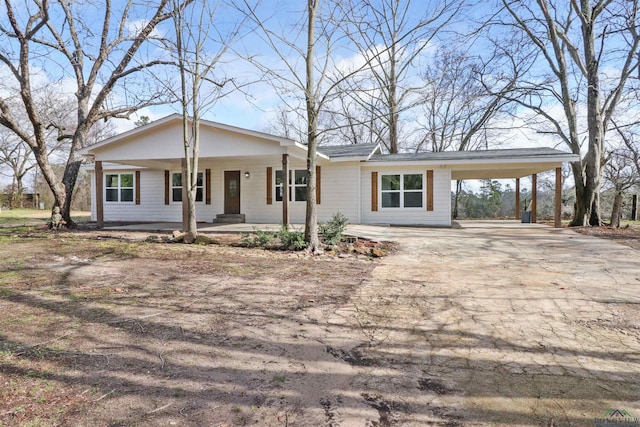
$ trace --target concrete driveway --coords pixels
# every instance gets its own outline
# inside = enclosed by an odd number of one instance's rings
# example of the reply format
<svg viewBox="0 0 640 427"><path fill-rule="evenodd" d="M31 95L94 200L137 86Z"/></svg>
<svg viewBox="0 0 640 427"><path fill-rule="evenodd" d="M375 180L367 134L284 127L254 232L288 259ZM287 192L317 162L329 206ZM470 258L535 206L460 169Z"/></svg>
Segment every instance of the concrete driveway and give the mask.
<svg viewBox="0 0 640 427"><path fill-rule="evenodd" d="M613 242L537 224L470 221L450 229L363 226L349 225L348 233L377 240L395 240L401 245L397 253L382 259L362 284L349 283L349 293L336 305L312 305L296 312L294 322L280 325L281 338L271 333L268 340L290 347L291 333L304 326L305 356L281 354L286 363L309 372L309 379L293 381L288 392L308 402L302 408L318 407L298 414L306 422L294 425L365 426L596 426L594 420L614 407L640 418L640 252ZM244 230L238 226L225 226L203 231L236 232ZM146 230L164 229L157 224ZM254 225L241 225L250 232Z"/></svg>
<svg viewBox="0 0 640 427"><path fill-rule="evenodd" d="M394 394L420 415L397 425L594 426L594 420L612 408L623 409L640 418L640 252L608 241L542 225L475 221L460 223L461 228L440 229L393 228L350 226L350 232L379 239L400 241L400 252L384 259L373 275L331 321L358 324L363 335L362 356L389 362L384 366L371 367L363 379L369 387ZM393 384L377 384L375 378L385 378L385 370L402 370L404 376L413 376L421 393L416 394Z"/></svg>

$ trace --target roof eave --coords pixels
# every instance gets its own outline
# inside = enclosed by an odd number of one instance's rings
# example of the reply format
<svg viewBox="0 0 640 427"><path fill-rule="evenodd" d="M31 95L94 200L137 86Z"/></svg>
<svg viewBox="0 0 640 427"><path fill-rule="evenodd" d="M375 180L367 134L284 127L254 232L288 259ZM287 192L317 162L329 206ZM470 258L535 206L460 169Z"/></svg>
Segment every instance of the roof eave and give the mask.
<svg viewBox="0 0 640 427"><path fill-rule="evenodd" d="M368 165L374 165L397 166L410 164L431 165L443 168L446 167L461 165L501 164L524 163L559 163L579 161L581 156L571 154L544 156L524 157L500 158L470 159L425 159L409 160L411 159L389 161L387 160L370 160L365 163Z"/></svg>
<svg viewBox="0 0 640 427"><path fill-rule="evenodd" d="M328 157L332 163L351 162L365 162L371 157L369 156L345 156L343 157Z"/></svg>
<svg viewBox="0 0 640 427"><path fill-rule="evenodd" d="M138 127L111 137L90 146L78 150L79 155L94 155L95 151L126 138L128 138L173 121L182 120L182 115L175 113L154 121L146 125ZM292 146L301 147L306 150L306 146L298 143L291 139L280 137L266 133L242 128L202 119L200 123L209 127L247 135L278 142L280 146Z"/></svg>

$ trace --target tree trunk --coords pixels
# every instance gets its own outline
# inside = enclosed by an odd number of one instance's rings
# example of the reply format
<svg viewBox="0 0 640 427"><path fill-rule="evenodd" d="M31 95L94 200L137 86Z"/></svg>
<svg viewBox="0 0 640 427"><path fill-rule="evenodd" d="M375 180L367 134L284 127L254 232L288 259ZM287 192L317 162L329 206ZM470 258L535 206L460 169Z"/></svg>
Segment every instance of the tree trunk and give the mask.
<svg viewBox="0 0 640 427"><path fill-rule="evenodd" d="M307 155L307 168L308 172L307 193L305 224L305 229L304 236L310 252L315 253L320 249L320 244L318 234L316 197L316 167L317 133L318 120L317 113L317 101L315 96L314 73L315 23L317 9L319 0L308 0L307 6L308 10L308 20L306 68L306 86L305 91L307 119L307 136L308 140ZM282 197L288 197L286 194Z"/></svg>
<svg viewBox="0 0 640 427"><path fill-rule="evenodd" d="M396 68L397 64L396 53L396 45L395 43L390 47L389 72L390 75L389 80L388 96L389 120L389 152L392 154L398 153L399 147L398 127L399 115L398 109L399 109L397 97L397 85Z"/></svg>
<svg viewBox="0 0 640 427"><path fill-rule="evenodd" d="M623 190L616 185L615 194L612 208L611 215L610 223L611 227L618 228L620 227L620 220L622 215L623 195Z"/></svg>
<svg viewBox="0 0 640 427"><path fill-rule="evenodd" d="M585 195L584 176L580 162L572 162L571 164L573 176L574 176L576 201L574 205L574 216L569 226L571 227L576 226L582 226L588 223L588 218L585 206L583 202Z"/></svg>
<svg viewBox="0 0 640 427"><path fill-rule="evenodd" d="M461 191L462 185L462 180L457 180L456 183L456 187L454 201L453 213L452 214L453 219L458 219L459 214L458 210L459 200L459 196Z"/></svg>
<svg viewBox="0 0 640 427"><path fill-rule="evenodd" d="M199 71L197 67L191 74L187 68L186 45L183 36L186 26L182 13L174 15L174 25L176 33L177 64L179 72L181 84L180 100L182 113L182 132L184 161L182 179L183 193L186 197L186 211L183 206L183 216L182 221L185 233L183 242L189 244L194 243L198 235L197 231L196 208L195 202L197 187L198 159L199 155L197 143L199 136L199 119L198 88ZM191 106L192 112L191 125L189 125L189 96L191 96ZM199 53L199 47L195 47L196 63ZM187 82L187 74L190 79L191 86L190 91Z"/></svg>
<svg viewBox="0 0 640 427"><path fill-rule="evenodd" d="M585 190L582 202L585 208L584 220L591 226L601 226L599 197L604 134L599 78L599 63L594 43L595 39L593 13L590 0L581 0L582 27L585 63L587 75L587 117L589 138L588 139L588 150L585 160Z"/></svg>
<svg viewBox="0 0 640 427"><path fill-rule="evenodd" d="M32 146L32 150L41 172L44 179L49 188L52 192L54 200L52 208L52 215L54 214L54 210L57 206L62 211L64 206L66 205L65 187L62 182L58 182L56 175L50 164L45 150L39 148L41 146L35 147Z"/></svg>
<svg viewBox="0 0 640 427"><path fill-rule="evenodd" d="M16 176L16 191L15 195L18 206L18 208L23 208L24 206L23 189L22 176Z"/></svg>
<svg viewBox="0 0 640 427"><path fill-rule="evenodd" d="M66 166L62 180L62 184L64 187L64 200L63 204L59 206L61 210L61 214L65 222L67 227L75 227L75 223L71 220L71 207L73 194L77 180L77 178L82 162L81 158L76 154L75 150L70 156L69 160Z"/></svg>

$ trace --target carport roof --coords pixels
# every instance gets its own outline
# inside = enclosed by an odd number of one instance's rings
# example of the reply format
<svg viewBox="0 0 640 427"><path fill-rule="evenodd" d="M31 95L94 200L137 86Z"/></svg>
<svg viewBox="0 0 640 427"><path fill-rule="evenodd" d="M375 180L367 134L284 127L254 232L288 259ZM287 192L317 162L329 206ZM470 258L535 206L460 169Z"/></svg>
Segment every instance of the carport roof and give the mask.
<svg viewBox="0 0 640 427"><path fill-rule="evenodd" d="M415 164L426 165L431 167L452 169L452 179L486 179L517 178L554 169L561 166L565 162L577 161L581 158L577 155L546 147L536 148L503 149L495 150L459 151L386 154L374 154L367 163L385 164L383 165Z"/></svg>
<svg viewBox="0 0 640 427"><path fill-rule="evenodd" d="M464 161L486 159L492 160L497 159L529 159L533 157L538 158L548 158L560 156L573 156L572 154L546 147L540 147L536 148L510 149L481 150L471 151L454 151L432 152L385 154L376 154L371 157L370 161L418 161L431 160L435 161L464 160Z"/></svg>

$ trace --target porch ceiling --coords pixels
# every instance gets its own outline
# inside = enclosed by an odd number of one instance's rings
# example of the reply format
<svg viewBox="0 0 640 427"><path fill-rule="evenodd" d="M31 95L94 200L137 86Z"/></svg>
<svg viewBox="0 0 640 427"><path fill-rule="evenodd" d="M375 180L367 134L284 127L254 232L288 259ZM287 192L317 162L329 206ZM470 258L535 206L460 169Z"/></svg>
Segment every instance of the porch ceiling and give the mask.
<svg viewBox="0 0 640 427"><path fill-rule="evenodd" d="M469 165L463 168L456 167L452 168L452 180L479 179L501 179L520 178L553 170L562 166L562 162L550 162L548 163L522 164L493 164Z"/></svg>

